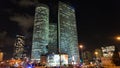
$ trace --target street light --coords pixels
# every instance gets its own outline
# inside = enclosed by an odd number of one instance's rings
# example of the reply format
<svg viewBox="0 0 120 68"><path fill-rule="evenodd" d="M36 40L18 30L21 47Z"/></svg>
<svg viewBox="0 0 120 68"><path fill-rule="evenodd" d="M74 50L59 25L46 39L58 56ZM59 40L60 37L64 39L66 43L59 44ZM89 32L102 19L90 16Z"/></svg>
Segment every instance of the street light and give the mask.
<svg viewBox="0 0 120 68"><path fill-rule="evenodd" d="M80 47L81 50L83 47L83 45L78 46Z"/></svg>
<svg viewBox="0 0 120 68"><path fill-rule="evenodd" d="M80 49L80 58L81 62L83 62L82 57L82 53L83 45L79 45Z"/></svg>
<svg viewBox="0 0 120 68"><path fill-rule="evenodd" d="M117 36L115 39L119 41L120 41L120 36Z"/></svg>
<svg viewBox="0 0 120 68"><path fill-rule="evenodd" d="M119 40L120 40L120 36L117 36L116 39Z"/></svg>
<svg viewBox="0 0 120 68"><path fill-rule="evenodd" d="M96 59L98 55L98 52L96 50L95 53Z"/></svg>

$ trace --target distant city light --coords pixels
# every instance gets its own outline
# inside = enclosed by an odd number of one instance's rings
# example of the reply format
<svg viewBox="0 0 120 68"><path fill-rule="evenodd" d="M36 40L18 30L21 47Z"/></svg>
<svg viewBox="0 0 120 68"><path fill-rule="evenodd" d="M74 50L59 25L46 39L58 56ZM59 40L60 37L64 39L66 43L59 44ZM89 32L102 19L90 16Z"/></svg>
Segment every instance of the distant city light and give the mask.
<svg viewBox="0 0 120 68"><path fill-rule="evenodd" d="M120 40L120 36L119 36L115 38L118 40Z"/></svg>
<svg viewBox="0 0 120 68"><path fill-rule="evenodd" d="M33 68L31 66L27 68Z"/></svg>
<svg viewBox="0 0 120 68"><path fill-rule="evenodd" d="M95 55L98 55L98 52L95 52Z"/></svg>
<svg viewBox="0 0 120 68"><path fill-rule="evenodd" d="M78 46L82 49L83 47L83 45Z"/></svg>

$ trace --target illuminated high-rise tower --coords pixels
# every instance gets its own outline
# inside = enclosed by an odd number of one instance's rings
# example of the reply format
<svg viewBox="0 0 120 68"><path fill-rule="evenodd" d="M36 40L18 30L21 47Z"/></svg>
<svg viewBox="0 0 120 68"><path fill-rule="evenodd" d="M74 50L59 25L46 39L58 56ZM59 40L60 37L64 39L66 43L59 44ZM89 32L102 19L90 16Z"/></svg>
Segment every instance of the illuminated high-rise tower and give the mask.
<svg viewBox="0 0 120 68"><path fill-rule="evenodd" d="M25 45L24 38L25 40L24 36L18 35L16 35L17 39L15 40L14 47L14 55L13 53L14 58L23 58L24 46Z"/></svg>
<svg viewBox="0 0 120 68"><path fill-rule="evenodd" d="M57 4L57 8L52 8L54 7L50 5L50 9L54 9L54 10L49 12L49 8L48 7L44 5L40 5L36 7L35 14L34 26L33 37L32 51L32 55L31 58L36 60L39 59L40 59L40 55L50 53L61 53L68 54L69 58L68 59L69 61L68 62L70 63L74 61L74 63L79 63L79 54L78 45L77 34L76 19L75 12L74 8L70 6L67 4L60 2L58 3ZM49 22L49 20L53 22L55 23L53 23ZM51 13L50 17L49 18L49 13ZM52 14L53 13L54 16L51 16ZM52 20L54 19L55 21Z"/></svg>
<svg viewBox="0 0 120 68"><path fill-rule="evenodd" d="M34 23L33 38L32 48L32 52L31 56L32 54L31 59L35 60L33 59L37 60L40 60L40 55L45 55L47 52L46 46L48 45L48 40L49 36L48 38L49 32L49 10L48 6L47 6L43 4L39 4L39 6L38 4L35 10L35 16Z"/></svg>
<svg viewBox="0 0 120 68"><path fill-rule="evenodd" d="M59 44L59 48L61 53L65 53L68 54L69 58L68 57L69 61L68 60L69 63L73 61L74 63L78 63L79 61L79 56L78 43L77 34L77 30L76 21L75 12L74 8L64 3L60 2L59 1L58 14L58 34Z"/></svg>

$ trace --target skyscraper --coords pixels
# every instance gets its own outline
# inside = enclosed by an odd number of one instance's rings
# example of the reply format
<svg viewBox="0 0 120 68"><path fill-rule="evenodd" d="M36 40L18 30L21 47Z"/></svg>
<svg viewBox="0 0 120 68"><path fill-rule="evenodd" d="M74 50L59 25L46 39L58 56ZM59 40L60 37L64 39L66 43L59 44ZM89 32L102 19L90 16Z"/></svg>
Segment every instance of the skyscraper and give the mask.
<svg viewBox="0 0 120 68"><path fill-rule="evenodd" d="M75 15L75 11L74 8L64 3L60 2L58 3L57 4L57 10L55 7L55 9L53 8L55 10L54 12L50 12L51 13L53 13L57 11L57 13L55 14L57 18L54 19L57 19L55 23L53 23L49 22L49 13L49 8L51 8L53 7L52 6L48 8L49 7L47 7L43 5L38 6L36 7L35 16L34 26L33 37L32 54L32 59L40 59L40 55L54 52L55 53L61 53L68 54L69 58L68 60L69 60L68 62L70 63L74 61L74 62L79 63L79 52L78 48L77 31ZM54 17L52 16L50 16L50 17ZM50 18L52 19L54 18Z"/></svg>
<svg viewBox="0 0 120 68"><path fill-rule="evenodd" d="M15 40L14 47L14 52L13 57L16 58L23 58L24 47L25 43L24 40L25 39L24 36L18 35L16 35L17 39Z"/></svg>
<svg viewBox="0 0 120 68"><path fill-rule="evenodd" d="M60 2L59 1L58 14L58 29L59 33L58 31L59 35L59 48L61 53L65 53L68 54L69 58L69 63L73 61L74 62L79 62L79 52L78 47L77 32L76 21L75 16L75 12L74 8L64 3ZM73 57L76 59L71 58Z"/></svg>
<svg viewBox="0 0 120 68"><path fill-rule="evenodd" d="M43 55L47 53L47 51L46 47L48 44L48 40L49 36L48 38L49 32L49 10L48 6L47 6L43 4L38 4L35 10L35 15L34 24L33 37L32 50L32 54L31 59L39 60L40 59L40 55Z"/></svg>

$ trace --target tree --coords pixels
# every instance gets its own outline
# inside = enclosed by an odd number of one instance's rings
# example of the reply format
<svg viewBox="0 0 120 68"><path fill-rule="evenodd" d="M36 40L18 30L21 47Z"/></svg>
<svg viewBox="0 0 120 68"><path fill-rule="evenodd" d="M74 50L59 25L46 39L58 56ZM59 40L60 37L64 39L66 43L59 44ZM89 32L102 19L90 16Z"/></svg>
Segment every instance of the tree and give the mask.
<svg viewBox="0 0 120 68"><path fill-rule="evenodd" d="M120 66L120 58L118 48L115 47L115 51L113 52L112 61L116 66Z"/></svg>

